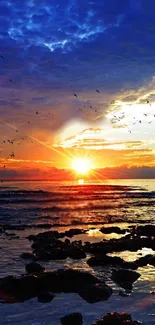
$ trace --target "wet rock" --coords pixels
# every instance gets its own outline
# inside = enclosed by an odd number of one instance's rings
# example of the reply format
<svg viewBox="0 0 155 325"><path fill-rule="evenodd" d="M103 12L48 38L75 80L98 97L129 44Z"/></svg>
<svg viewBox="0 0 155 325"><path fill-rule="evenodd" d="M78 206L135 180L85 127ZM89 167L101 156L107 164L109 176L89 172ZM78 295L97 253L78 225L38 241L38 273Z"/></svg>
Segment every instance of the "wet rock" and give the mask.
<svg viewBox="0 0 155 325"><path fill-rule="evenodd" d="M101 281L88 272L81 272L77 270L69 269L60 269L60 270L32 275L28 275L22 276L17 278L12 276L0 279L0 299L6 299L6 297L14 297L14 302L23 301L30 299L34 297L38 297L39 294L44 292L61 293L61 292L68 293L79 293L85 286L89 287L97 283L101 283Z"/></svg>
<svg viewBox="0 0 155 325"><path fill-rule="evenodd" d="M119 257L113 257L105 255L97 255L99 256L94 256L88 259L87 262L89 266L98 266L115 265L122 265L124 261Z"/></svg>
<svg viewBox="0 0 155 325"><path fill-rule="evenodd" d="M41 290L47 290L54 293L65 292L67 293L72 292L78 293L83 287L90 285L101 282L95 277L87 272L81 272L77 270L71 269L62 269L55 271L51 272L47 272L41 275L39 281Z"/></svg>
<svg viewBox="0 0 155 325"><path fill-rule="evenodd" d="M140 267L146 266L147 264L151 264L151 263L153 259L153 255L150 254L142 257L141 257L137 260L136 261L137 265Z"/></svg>
<svg viewBox="0 0 155 325"><path fill-rule="evenodd" d="M37 277L30 275L32 276L25 276L18 278L11 276L6 277L0 280L0 298L4 299L6 302L10 300L10 297L14 298L12 302L22 302L30 299L37 296L38 292L37 283Z"/></svg>
<svg viewBox="0 0 155 325"><path fill-rule="evenodd" d="M45 268L40 265L41 264L35 263L30 263L26 265L25 268L27 272L27 273L32 274L36 274L44 272Z"/></svg>
<svg viewBox="0 0 155 325"><path fill-rule="evenodd" d="M135 230L138 235L143 236L155 236L155 225L145 225L143 226L137 226Z"/></svg>
<svg viewBox="0 0 155 325"><path fill-rule="evenodd" d="M138 264L135 260L135 262L128 262L124 261L122 267L126 269L131 269L135 270L138 268Z"/></svg>
<svg viewBox="0 0 155 325"><path fill-rule="evenodd" d="M111 227L103 227L100 229L100 233L101 232L105 234L117 233L118 234L125 234L126 233L126 229L121 229L118 227L113 227L115 226Z"/></svg>
<svg viewBox="0 0 155 325"><path fill-rule="evenodd" d="M73 259L81 259L86 258L86 254L85 253L82 249L73 247L69 249L68 252L68 256Z"/></svg>
<svg viewBox="0 0 155 325"><path fill-rule="evenodd" d="M82 234L86 232L86 230L80 229L71 229L69 230L64 232L64 236L71 238L76 235Z"/></svg>
<svg viewBox="0 0 155 325"><path fill-rule="evenodd" d="M84 287L83 289L79 291L79 295L85 300L89 303L96 303L100 301L108 300L109 298L112 294L112 288L108 286L104 283L99 283Z"/></svg>
<svg viewBox="0 0 155 325"><path fill-rule="evenodd" d="M37 298L38 298L38 302L44 303L48 303L52 301L55 297L55 295L51 293L47 292L43 293L40 293Z"/></svg>
<svg viewBox="0 0 155 325"><path fill-rule="evenodd" d="M136 321L133 321L130 315L126 313L122 313L112 312L113 313L108 313L101 319L92 324L93 325L128 325L136 325L140 323Z"/></svg>
<svg viewBox="0 0 155 325"><path fill-rule="evenodd" d="M33 254L26 252L23 253L19 256L23 259L28 259L35 260L35 256Z"/></svg>
<svg viewBox="0 0 155 325"><path fill-rule="evenodd" d="M38 252L36 252L36 256L38 260L46 261L51 260L63 260L67 258L68 256L68 252L66 250L59 248L52 248L49 250L50 249L45 250L41 250Z"/></svg>
<svg viewBox="0 0 155 325"><path fill-rule="evenodd" d="M119 269L121 270L117 270L113 271L111 279L122 287L126 289L127 289L131 290L132 288L132 283L136 281L140 276L141 275L137 272L125 269Z"/></svg>
<svg viewBox="0 0 155 325"><path fill-rule="evenodd" d="M61 318L60 320L62 325L82 325L83 323L83 318L81 314L79 313L74 313L67 315Z"/></svg>

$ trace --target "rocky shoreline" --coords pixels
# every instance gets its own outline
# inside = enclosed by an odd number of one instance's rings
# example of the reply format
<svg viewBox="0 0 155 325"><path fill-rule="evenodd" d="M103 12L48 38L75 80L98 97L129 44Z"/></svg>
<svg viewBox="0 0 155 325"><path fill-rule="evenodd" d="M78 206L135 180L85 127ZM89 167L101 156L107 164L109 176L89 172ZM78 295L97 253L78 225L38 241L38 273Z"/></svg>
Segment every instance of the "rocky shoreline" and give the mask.
<svg viewBox="0 0 155 325"><path fill-rule="evenodd" d="M155 250L155 225L141 225L139 226L133 226L126 229L122 229L118 227L102 227L100 230L101 233L109 234L114 233L121 234L122 238L116 239L104 240L99 242L91 243L87 241L83 243L82 240L70 240L75 236L84 234L89 230L73 228L63 232L52 230L39 233L36 235L29 235L28 239L31 244L31 251L21 253L20 259L27 261L25 268L25 274L17 277L13 276L8 276L0 279L0 298L1 303L19 303L37 297L39 303L47 303L52 301L57 293L76 293L89 304L93 304L101 301L108 300L113 293L113 290L103 279L101 280L88 272L83 272L72 268L55 270L48 272L39 262L44 262L58 260L64 260L68 258L75 260L86 259L86 263L93 268L100 267L104 268L108 267L110 271L110 278L121 288L119 294L124 297L128 296L132 293L133 285L139 278L142 275L136 271L139 267L143 267L147 265L155 266L155 255L151 254L144 256L130 262L124 261L123 258L116 256L118 252L126 251L134 252L145 247ZM129 324L134 325L139 323L136 321L132 321L131 315L123 314L111 313L91 325L109 325L113 324L120 325ZM76 312L74 316L65 316L61 321L61 325L71 325L69 324L79 325L83 324L82 319ZM11 238L18 238L15 233ZM76 318L71 324L72 317ZM2 233L7 231L1 228Z"/></svg>

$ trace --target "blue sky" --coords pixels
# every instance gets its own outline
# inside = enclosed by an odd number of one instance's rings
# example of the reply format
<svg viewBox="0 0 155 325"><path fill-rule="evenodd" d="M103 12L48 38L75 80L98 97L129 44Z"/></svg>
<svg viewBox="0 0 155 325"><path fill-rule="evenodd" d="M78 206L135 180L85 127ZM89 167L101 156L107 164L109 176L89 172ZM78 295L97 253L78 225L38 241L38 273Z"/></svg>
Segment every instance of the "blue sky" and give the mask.
<svg viewBox="0 0 155 325"><path fill-rule="evenodd" d="M142 141L146 148L151 150L151 155L154 155L154 144L153 140L155 120L153 120L155 95L154 96L155 72L155 0L149 0L86 0L75 0L69 1L61 0L18 0L0 1L0 67L0 109L2 142L15 136L15 129L20 130L20 136L31 136L48 145L56 145L71 136L75 137L77 133L92 128L100 128L105 130L105 142L114 138L114 142L121 141ZM2 160L10 153L10 148L1 143ZM17 159L26 159L25 155L19 147L14 145ZM32 160L36 159L31 144L26 143L26 148L32 152ZM41 160L41 143L36 143L36 150ZM44 153L42 159L48 158L48 154ZM120 119L119 123L113 115ZM134 116L137 124L134 126ZM151 105L145 103L149 100ZM149 164L154 164L152 159ZM78 94L78 98L72 95ZM122 115L124 109L126 115ZM95 92L98 88L100 93ZM92 142L94 136L92 131ZM40 112L37 116L36 111Z"/></svg>

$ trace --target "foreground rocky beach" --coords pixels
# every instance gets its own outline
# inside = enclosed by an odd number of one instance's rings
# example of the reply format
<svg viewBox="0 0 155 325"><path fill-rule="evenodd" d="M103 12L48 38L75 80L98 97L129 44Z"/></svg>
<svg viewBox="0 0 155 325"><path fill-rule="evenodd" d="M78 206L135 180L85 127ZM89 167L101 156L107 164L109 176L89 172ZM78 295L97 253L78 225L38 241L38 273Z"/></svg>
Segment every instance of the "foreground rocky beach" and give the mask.
<svg viewBox="0 0 155 325"><path fill-rule="evenodd" d="M93 304L102 301L108 300L113 293L112 287L107 284L104 278L100 279L88 272L84 272L73 268L59 269L52 271L46 271L45 267L40 264L41 260L45 262L49 261L64 260L68 258L75 260L86 259L86 263L93 268L101 267L104 275L104 268L107 267L111 280L117 284L120 288L119 295L125 298L132 294L134 283L141 277L142 268L148 265L155 266L155 254L148 254L137 259L129 262L118 256L117 253L124 251L136 252L144 248L155 250L155 225L141 225L139 226L131 226L126 229L112 226L108 227L104 226L99 231L104 234L119 234L121 238L101 241L93 243L88 241L83 243L82 240L72 240L75 236L87 233L87 230L72 228L64 232L60 232L51 230L28 236L31 247L30 252L23 252L19 258L26 261L25 270L25 274L17 277L13 276L4 277L0 279L0 295L1 303L6 303L10 304L22 302L37 297L39 303L47 303L52 302L57 293L76 293L89 304ZM118 314L113 311L91 325L113 324L120 325L129 324L133 325L138 323L138 321L132 321L132 317L125 313ZM73 324L78 325L83 324L83 319L81 314L74 313L61 318L61 324L68 325ZM1 233L8 235L4 225L1 229ZM12 239L17 237L16 234L9 234ZM151 291L150 295L155 296L155 291ZM141 272L136 271L141 267Z"/></svg>
<svg viewBox="0 0 155 325"><path fill-rule="evenodd" d="M138 187L120 186L105 186L101 185L53 188L49 190L49 186L43 191L38 188L32 189L33 185L23 185L24 190L16 188L10 190L5 188L0 193L1 208L0 223L0 314L2 325L120 325L131 324L154 325L155 319L154 307L155 291L154 271L155 263L155 244L154 203L155 192L142 189ZM31 187L30 191L26 186Z"/></svg>

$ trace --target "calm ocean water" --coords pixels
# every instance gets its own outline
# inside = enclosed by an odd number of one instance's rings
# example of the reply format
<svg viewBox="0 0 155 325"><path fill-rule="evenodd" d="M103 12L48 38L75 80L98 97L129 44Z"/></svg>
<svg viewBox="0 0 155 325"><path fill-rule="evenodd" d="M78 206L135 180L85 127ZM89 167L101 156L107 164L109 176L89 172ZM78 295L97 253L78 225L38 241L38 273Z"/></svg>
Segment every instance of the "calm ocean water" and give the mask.
<svg viewBox="0 0 155 325"><path fill-rule="evenodd" d="M46 229L47 225L51 225L51 229L56 229L60 231L76 227L88 230L86 234L73 237L73 240L80 239L93 242L111 238L119 238L119 234L103 235L99 230L104 223L107 226L114 224L120 227L127 227L134 224L155 224L155 180L112 180L101 183L91 184L80 184L80 182L24 182L4 182L0 188L0 225L13 225L19 229L14 231L8 230L8 234L13 232L20 237L15 238L1 234L0 239L0 277L8 275L22 275L25 271L25 263L20 257L21 252L31 251L31 243L25 238L30 234L36 234ZM99 277L106 277L106 282L110 284L114 289L114 293L108 301L91 305L87 304L77 294L58 294L54 300L49 304L39 304L36 299L19 304L10 305L4 304L0 304L0 325L60 325L59 317L63 317L65 313L77 311L82 312L84 316L84 325L90 325L92 322L101 317L107 312L114 311L126 311L131 313L134 319L140 320L146 325L150 325L155 324L154 297L149 292L155 290L155 276L154 267L148 266L137 270L142 274L140 278L135 284L133 292L130 297L125 298L118 295L119 288L108 277L108 270L98 269L93 269L87 265L86 260L74 261L68 258L64 261L51 261L47 263L41 263L47 270L65 267L74 267L91 272ZM127 252L123 252L117 255L122 257L126 260L134 260L139 256L148 254L154 251L145 248L135 253Z"/></svg>

